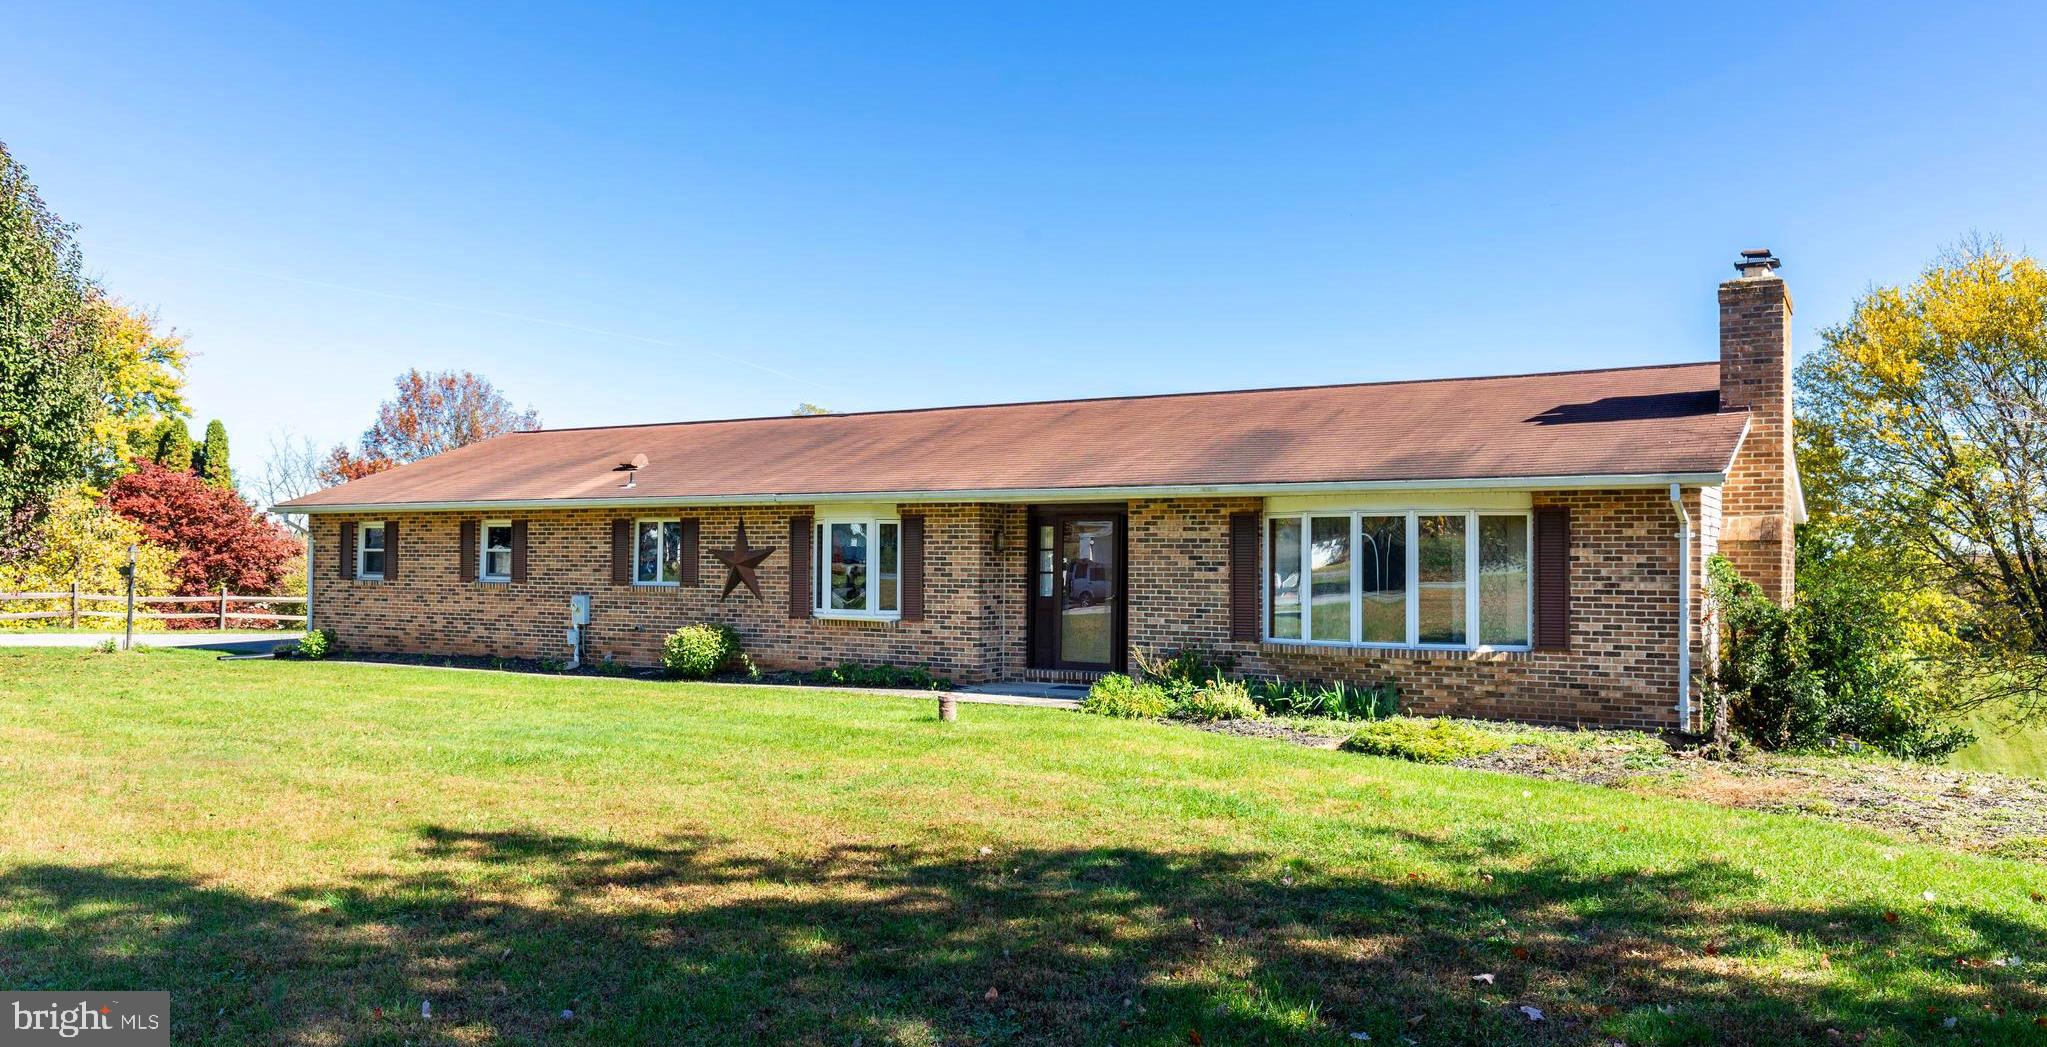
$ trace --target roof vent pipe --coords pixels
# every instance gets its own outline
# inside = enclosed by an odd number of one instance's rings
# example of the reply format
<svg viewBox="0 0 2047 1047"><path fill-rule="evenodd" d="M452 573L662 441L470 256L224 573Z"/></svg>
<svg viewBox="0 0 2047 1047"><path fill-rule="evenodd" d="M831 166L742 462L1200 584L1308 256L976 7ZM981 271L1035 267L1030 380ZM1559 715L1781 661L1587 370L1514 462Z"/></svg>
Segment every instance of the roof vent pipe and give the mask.
<svg viewBox="0 0 2047 1047"><path fill-rule="evenodd" d="M636 488L636 476L639 469L645 468L648 463L648 457L644 454L635 454L631 459L615 467L613 471L621 471L627 473L626 481L622 486L627 489Z"/></svg>

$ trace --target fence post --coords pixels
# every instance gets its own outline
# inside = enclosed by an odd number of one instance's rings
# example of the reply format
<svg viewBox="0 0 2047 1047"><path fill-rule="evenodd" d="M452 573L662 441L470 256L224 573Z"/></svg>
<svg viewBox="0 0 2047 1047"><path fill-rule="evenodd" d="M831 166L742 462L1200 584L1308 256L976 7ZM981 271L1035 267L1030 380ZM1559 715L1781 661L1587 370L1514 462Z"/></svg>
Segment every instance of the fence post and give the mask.
<svg viewBox="0 0 2047 1047"><path fill-rule="evenodd" d="M70 586L69 601L69 619L71 631L77 631L79 622L79 585L75 577Z"/></svg>
<svg viewBox="0 0 2047 1047"><path fill-rule="evenodd" d="M221 588L220 595L218 621L218 630L224 632L227 628L228 596L228 587L224 582Z"/></svg>
<svg viewBox="0 0 2047 1047"><path fill-rule="evenodd" d="M126 611L123 650L132 650L132 645L135 608L135 580L137 553L137 546L133 543L128 547L127 562L122 569L126 583Z"/></svg>

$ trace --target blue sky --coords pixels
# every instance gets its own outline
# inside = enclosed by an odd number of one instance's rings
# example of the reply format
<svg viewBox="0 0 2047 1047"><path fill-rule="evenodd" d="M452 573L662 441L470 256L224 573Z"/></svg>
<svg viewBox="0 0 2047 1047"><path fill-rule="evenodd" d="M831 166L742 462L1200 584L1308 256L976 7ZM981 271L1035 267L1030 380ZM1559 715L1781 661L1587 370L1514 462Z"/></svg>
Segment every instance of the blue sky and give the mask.
<svg viewBox="0 0 2047 1047"><path fill-rule="evenodd" d="M1713 289L1742 247L1770 246L1785 260L1804 348L1870 284L1907 281L1935 251L1973 229L2026 248L2047 240L2047 18L2025 6L1749 4L1649 11L1545 4L1514 11L1441 5L722 5L667 9L324 5L318 10L122 4L17 6L0 47L0 135L79 234L90 266L111 291L153 308L190 337L194 411L229 422L239 468L253 468L272 432L350 440L404 366L478 369L556 426L780 413L805 400L840 410L1605 366L1710 358L1715 349Z"/></svg>

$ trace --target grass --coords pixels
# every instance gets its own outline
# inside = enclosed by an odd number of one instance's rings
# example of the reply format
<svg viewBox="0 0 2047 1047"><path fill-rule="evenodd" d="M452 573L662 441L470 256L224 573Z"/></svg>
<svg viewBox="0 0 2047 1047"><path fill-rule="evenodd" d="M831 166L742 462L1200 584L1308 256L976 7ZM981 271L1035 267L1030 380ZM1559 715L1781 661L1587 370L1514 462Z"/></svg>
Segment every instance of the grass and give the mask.
<svg viewBox="0 0 2047 1047"><path fill-rule="evenodd" d="M947 726L924 699L322 663L218 661L203 653L0 650L0 987L170 989L177 1042L1349 1043L1353 1031L1380 1043L1829 1042L1828 1028L1869 1043L2038 1043L2047 1011L2047 869L1913 845L1828 823L1040 709L968 706Z"/></svg>
<svg viewBox="0 0 2047 1047"><path fill-rule="evenodd" d="M1978 741L1949 758L1948 765L1962 769L2047 778L2047 725L2009 732L1993 716L1982 716L1967 724L1978 736Z"/></svg>

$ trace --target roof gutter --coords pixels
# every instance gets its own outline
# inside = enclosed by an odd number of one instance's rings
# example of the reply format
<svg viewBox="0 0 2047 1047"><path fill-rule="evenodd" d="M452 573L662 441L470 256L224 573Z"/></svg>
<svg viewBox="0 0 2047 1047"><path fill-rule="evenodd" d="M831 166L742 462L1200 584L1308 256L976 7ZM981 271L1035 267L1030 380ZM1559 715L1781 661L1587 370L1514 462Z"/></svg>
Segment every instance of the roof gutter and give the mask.
<svg viewBox="0 0 2047 1047"><path fill-rule="evenodd" d="M1136 498L1215 496L1255 497L1303 494L1329 494L1426 490L1541 490L1658 489L1668 485L1717 486L1725 483L1725 472L1630 474L1361 481L1330 483L1169 485L1074 488L804 492L727 495L682 494L659 496L499 500L489 499L405 502L369 502L305 505L284 503L271 511L309 514L384 511L532 510L602 507L626 508L658 506L827 504L838 502L1049 502Z"/></svg>

